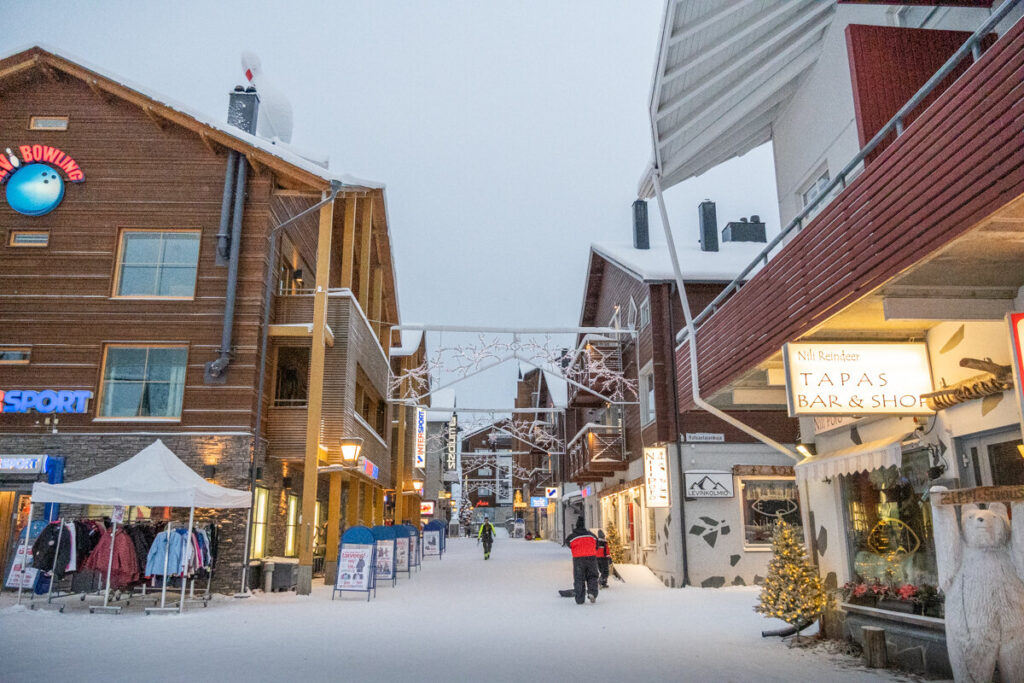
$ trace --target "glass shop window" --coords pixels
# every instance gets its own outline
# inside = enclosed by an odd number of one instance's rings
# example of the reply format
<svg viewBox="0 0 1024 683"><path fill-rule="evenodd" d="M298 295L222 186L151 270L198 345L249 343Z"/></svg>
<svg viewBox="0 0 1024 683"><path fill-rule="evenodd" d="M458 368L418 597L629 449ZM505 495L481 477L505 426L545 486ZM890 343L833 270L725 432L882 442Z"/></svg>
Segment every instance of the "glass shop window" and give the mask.
<svg viewBox="0 0 1024 683"><path fill-rule="evenodd" d="M195 293L200 241L200 231L123 230L121 236L121 242L118 257L115 297L141 297L192 298Z"/></svg>
<svg viewBox="0 0 1024 683"><path fill-rule="evenodd" d="M888 585L921 584L937 585L938 581L930 504L924 497L930 485L928 473L930 461L927 449L903 454L903 467L891 467L841 477L843 500L847 513L847 538L854 580L869 582L877 581Z"/></svg>
<svg viewBox="0 0 1024 683"><path fill-rule="evenodd" d="M250 556L252 558L262 558L266 553L266 541L268 512L269 508L268 504L269 490L262 487L257 487L255 493L255 502L252 519L252 546Z"/></svg>
<svg viewBox="0 0 1024 683"><path fill-rule="evenodd" d="M108 346L105 351L103 378L100 389L99 418L133 418L176 419L181 417L188 350L183 346L134 347L126 346Z"/></svg>
<svg viewBox="0 0 1024 683"><path fill-rule="evenodd" d="M646 511L645 527L646 533L646 545L653 546L657 544L657 530L655 513L657 509L648 507Z"/></svg>
<svg viewBox="0 0 1024 683"><path fill-rule="evenodd" d="M297 555L297 537L299 506L299 496L289 494L287 498L286 523L285 536L285 556L290 557Z"/></svg>
<svg viewBox="0 0 1024 683"><path fill-rule="evenodd" d="M744 548L770 548L773 529L778 520L782 520L796 528L797 535L802 538L803 534L798 491L795 480L782 479L741 479L741 496L744 530Z"/></svg>
<svg viewBox="0 0 1024 683"><path fill-rule="evenodd" d="M303 407L307 405L310 352L309 347L291 347L286 346L277 348L277 365L276 370L274 406L279 407Z"/></svg>

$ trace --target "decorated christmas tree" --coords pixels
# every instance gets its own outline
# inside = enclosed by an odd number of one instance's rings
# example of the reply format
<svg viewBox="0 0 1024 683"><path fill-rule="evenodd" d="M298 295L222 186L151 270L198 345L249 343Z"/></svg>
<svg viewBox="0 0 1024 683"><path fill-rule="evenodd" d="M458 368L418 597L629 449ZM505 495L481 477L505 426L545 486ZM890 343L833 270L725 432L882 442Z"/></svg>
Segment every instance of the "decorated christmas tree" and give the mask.
<svg viewBox="0 0 1024 683"><path fill-rule="evenodd" d="M626 550L620 539L616 526L609 522L606 532L606 539L608 543L611 559L613 563L624 563L626 560Z"/></svg>
<svg viewBox="0 0 1024 683"><path fill-rule="evenodd" d="M821 579L806 557L803 545L793 527L780 519L775 526L772 537L772 547L773 555L760 596L760 604L753 609L766 616L782 619L800 631L819 617L827 605L828 598Z"/></svg>

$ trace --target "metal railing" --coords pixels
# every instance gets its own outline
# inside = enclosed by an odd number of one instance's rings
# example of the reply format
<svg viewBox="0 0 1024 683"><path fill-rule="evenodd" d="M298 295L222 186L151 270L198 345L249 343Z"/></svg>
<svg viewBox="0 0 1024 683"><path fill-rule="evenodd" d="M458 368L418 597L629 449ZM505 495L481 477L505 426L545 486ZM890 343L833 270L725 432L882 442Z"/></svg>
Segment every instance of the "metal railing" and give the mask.
<svg viewBox="0 0 1024 683"><path fill-rule="evenodd" d="M969 55L976 62L981 58L981 41L1023 0L1006 0L931 77L875 135L860 151L787 225L784 229L769 242L753 261L720 292L694 319L693 326L698 326L716 312L723 301L742 287L753 270L768 263L772 251L791 234L802 229L804 220L810 216L816 215L816 210L823 201L837 199L841 192L832 195L836 188L845 189L847 180L880 144L894 132L898 138L904 131L904 121L911 112L924 101L941 82ZM676 336L677 345L686 339L687 331L684 327Z"/></svg>

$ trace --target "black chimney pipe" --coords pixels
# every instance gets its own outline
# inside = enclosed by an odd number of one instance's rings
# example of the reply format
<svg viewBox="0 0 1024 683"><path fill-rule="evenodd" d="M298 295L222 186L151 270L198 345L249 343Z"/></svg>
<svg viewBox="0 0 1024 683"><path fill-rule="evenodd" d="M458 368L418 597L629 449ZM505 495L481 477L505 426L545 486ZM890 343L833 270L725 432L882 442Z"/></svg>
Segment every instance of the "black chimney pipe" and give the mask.
<svg viewBox="0 0 1024 683"><path fill-rule="evenodd" d="M231 232L228 241L227 265L228 269L221 343L218 358L205 366L205 381L222 383L227 380L224 375L231 360L234 314L236 300L242 229L248 167L247 161L234 151L230 151L228 158L226 174L235 173L233 182L225 175L225 195L222 201L221 227L218 233L218 261L223 259L227 224L231 223ZM229 102L228 123L252 135L255 131L258 113L259 99L254 87L243 90L240 85L231 93ZM230 206L230 220L226 211Z"/></svg>
<svg viewBox="0 0 1024 683"><path fill-rule="evenodd" d="M710 200L705 200L699 204L698 210L700 234L700 246L702 251L712 251L716 252L719 250L716 207L715 203Z"/></svg>
<svg viewBox="0 0 1024 683"><path fill-rule="evenodd" d="M633 242L634 248L646 250L650 248L648 216L648 209L646 201L638 198L632 205L633 211Z"/></svg>

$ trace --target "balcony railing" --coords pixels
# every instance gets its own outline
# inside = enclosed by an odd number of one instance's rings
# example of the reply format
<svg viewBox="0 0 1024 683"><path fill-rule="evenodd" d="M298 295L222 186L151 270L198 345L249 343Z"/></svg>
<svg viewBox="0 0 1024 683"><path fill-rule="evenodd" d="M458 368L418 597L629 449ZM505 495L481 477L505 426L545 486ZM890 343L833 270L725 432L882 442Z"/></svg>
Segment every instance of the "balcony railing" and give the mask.
<svg viewBox="0 0 1024 683"><path fill-rule="evenodd" d="M587 423L567 445L567 474L569 479L577 481L600 480L609 475L627 468L628 464L625 457L625 440L621 426L592 423Z"/></svg>
<svg viewBox="0 0 1024 683"><path fill-rule="evenodd" d="M595 407L608 403L634 403L637 398L636 380L624 376L623 341L613 336L605 335L585 335L582 343L572 356L565 373L566 379L570 380L569 405L574 408Z"/></svg>

